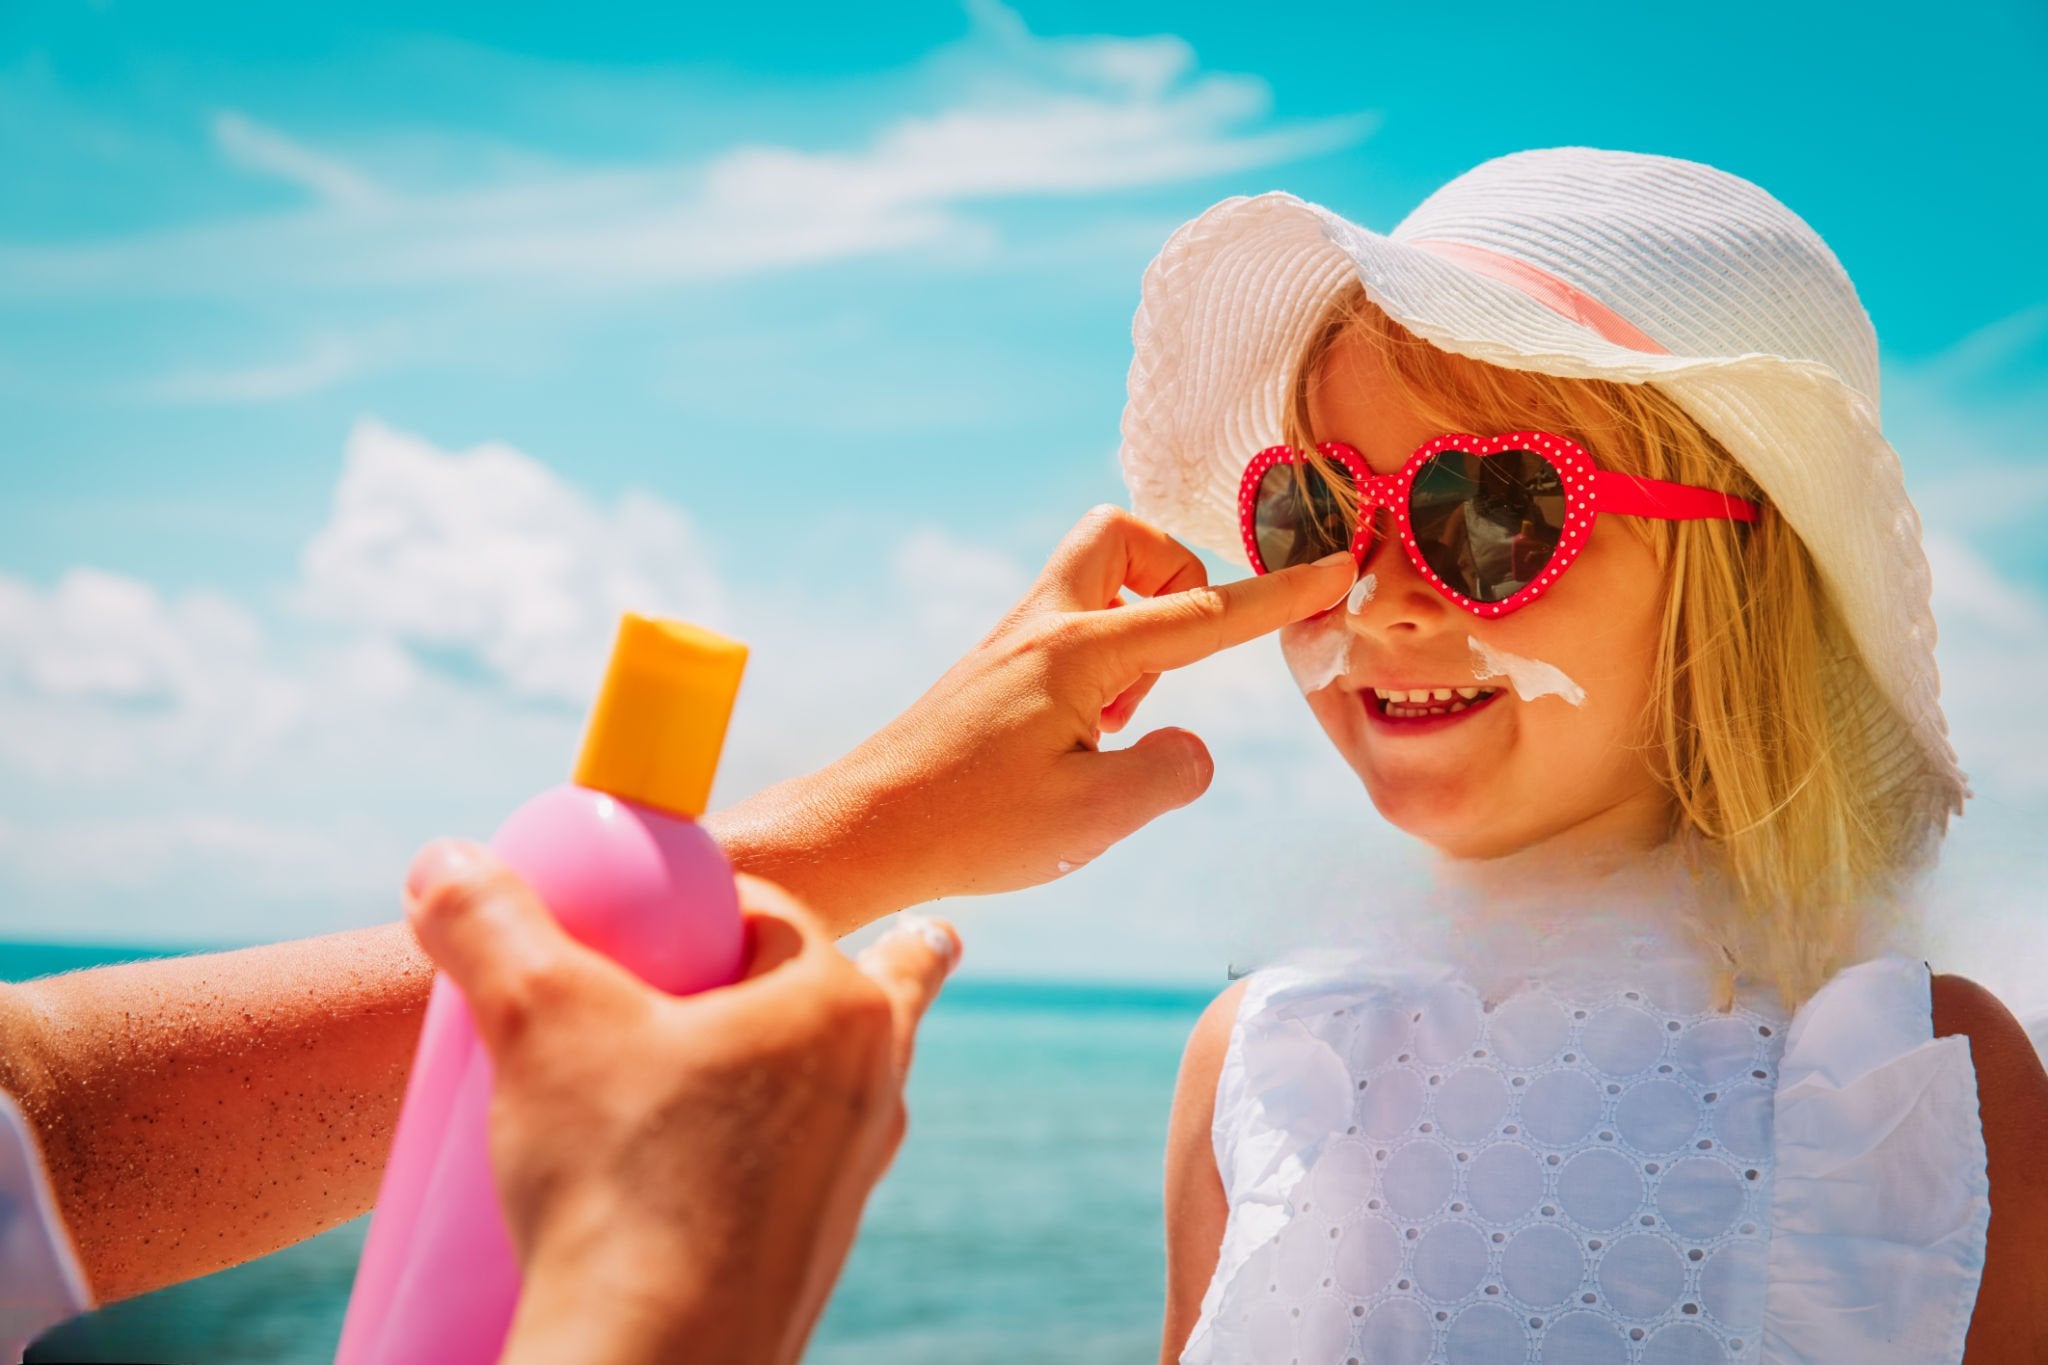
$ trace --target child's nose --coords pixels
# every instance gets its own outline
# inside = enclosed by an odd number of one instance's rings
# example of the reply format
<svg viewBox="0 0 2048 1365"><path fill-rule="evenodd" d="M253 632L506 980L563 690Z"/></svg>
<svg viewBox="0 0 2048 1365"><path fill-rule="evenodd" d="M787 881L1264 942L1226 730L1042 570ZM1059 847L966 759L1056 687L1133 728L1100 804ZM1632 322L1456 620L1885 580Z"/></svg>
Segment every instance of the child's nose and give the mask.
<svg viewBox="0 0 2048 1365"><path fill-rule="evenodd" d="M1368 556L1358 581L1342 608L1349 627L1361 635L1440 631L1458 624L1453 618L1456 609L1411 563L1400 544L1383 542Z"/></svg>

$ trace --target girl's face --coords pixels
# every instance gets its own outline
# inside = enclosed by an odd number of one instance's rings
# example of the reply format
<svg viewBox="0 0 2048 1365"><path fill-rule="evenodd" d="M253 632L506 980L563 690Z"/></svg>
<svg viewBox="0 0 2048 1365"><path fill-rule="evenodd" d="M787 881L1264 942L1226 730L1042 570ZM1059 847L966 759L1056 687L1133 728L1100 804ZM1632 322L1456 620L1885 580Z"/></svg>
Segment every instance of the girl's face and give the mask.
<svg viewBox="0 0 2048 1365"><path fill-rule="evenodd" d="M1367 563L1377 588L1282 632L1292 661L1330 652L1349 633L1348 669L1307 697L1316 716L1388 821L1455 858L1492 858L1544 845L1559 851L1651 847L1664 839L1671 803L1641 752L1663 601L1663 581L1653 553L1618 517L1603 520L1573 566L1539 600L1499 620L1481 620L1437 594L1397 547L1382 544ZM1339 339L1330 351L1310 402L1314 439L1352 444L1377 474L1394 474L1417 446L1443 431L1404 400L1370 342L1352 334ZM1386 717L1376 689L1467 688L1497 688L1494 698L1462 715L1411 726ZM1506 676L1477 679L1475 639L1489 651L1552 666L1584 692L1577 706L1555 691L1524 702Z"/></svg>

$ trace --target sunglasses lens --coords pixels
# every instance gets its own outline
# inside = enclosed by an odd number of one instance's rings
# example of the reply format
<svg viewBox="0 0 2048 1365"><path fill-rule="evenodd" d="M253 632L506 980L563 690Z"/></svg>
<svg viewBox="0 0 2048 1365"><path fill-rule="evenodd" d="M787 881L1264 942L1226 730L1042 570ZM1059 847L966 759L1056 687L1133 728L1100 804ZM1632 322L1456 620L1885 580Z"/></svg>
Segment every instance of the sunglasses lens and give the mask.
<svg viewBox="0 0 2048 1365"><path fill-rule="evenodd" d="M1255 538L1263 570L1270 572L1313 561L1351 546L1357 503L1356 488L1348 472L1339 465L1319 466L1305 462L1272 466L1262 475L1255 500Z"/></svg>
<svg viewBox="0 0 2048 1365"><path fill-rule="evenodd" d="M1533 451L1507 450L1483 457L1451 449L1432 457L1418 472L1409 495L1412 530L1423 559L1444 582L1468 598L1485 604L1507 600L1536 578L1552 558L1561 537L1566 515L1564 490L1556 467Z"/></svg>

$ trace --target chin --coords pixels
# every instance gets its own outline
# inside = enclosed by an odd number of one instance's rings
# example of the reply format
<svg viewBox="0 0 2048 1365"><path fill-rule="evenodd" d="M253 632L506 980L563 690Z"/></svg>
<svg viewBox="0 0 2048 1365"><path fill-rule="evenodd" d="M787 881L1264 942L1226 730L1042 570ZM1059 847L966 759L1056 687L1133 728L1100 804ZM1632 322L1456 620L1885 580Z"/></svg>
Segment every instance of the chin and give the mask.
<svg viewBox="0 0 2048 1365"><path fill-rule="evenodd" d="M1380 815L1397 828L1453 858L1486 858L1516 846L1512 838L1504 838L1505 822L1480 809L1463 783L1377 782L1366 776L1365 781L1369 797Z"/></svg>

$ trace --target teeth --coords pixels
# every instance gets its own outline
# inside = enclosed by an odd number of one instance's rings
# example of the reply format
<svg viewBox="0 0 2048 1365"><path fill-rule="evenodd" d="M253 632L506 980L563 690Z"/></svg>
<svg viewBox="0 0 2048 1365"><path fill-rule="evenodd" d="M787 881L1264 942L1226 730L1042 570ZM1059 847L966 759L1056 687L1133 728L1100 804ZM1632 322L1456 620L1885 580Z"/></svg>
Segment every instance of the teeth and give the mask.
<svg viewBox="0 0 2048 1365"><path fill-rule="evenodd" d="M1468 701L1473 700L1483 695L1490 695L1493 689L1474 687L1439 687L1418 689L1396 689L1374 688L1375 695L1383 701L1418 705L1451 701L1453 696Z"/></svg>
<svg viewBox="0 0 2048 1365"><path fill-rule="evenodd" d="M1457 713L1492 695L1494 688L1461 688L1426 689L1372 689L1385 702L1383 713L1391 718L1404 719Z"/></svg>
<svg viewBox="0 0 2048 1365"><path fill-rule="evenodd" d="M1406 705L1399 703L1389 703L1385 714L1398 718L1407 718L1454 713L1467 708L1471 703L1461 700L1447 705Z"/></svg>

